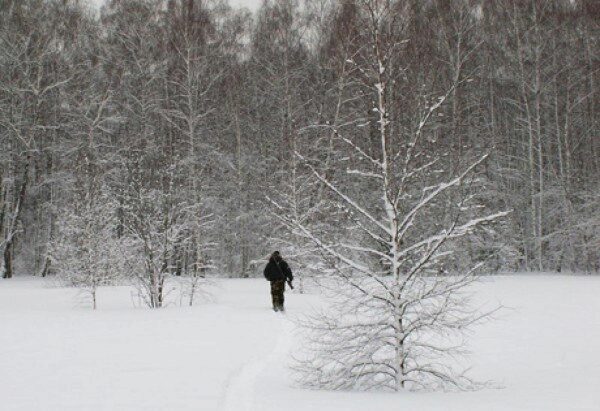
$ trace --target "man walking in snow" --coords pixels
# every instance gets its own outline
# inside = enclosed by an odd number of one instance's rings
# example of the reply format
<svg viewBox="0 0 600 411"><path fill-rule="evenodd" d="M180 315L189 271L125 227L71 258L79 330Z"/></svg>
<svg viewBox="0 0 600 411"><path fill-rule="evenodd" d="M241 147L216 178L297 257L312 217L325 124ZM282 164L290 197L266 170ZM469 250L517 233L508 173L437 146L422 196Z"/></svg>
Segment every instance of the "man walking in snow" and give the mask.
<svg viewBox="0 0 600 411"><path fill-rule="evenodd" d="M284 311L284 298L285 285L286 280L292 289L292 283L293 277L292 272L287 263L280 255L279 251L274 251L270 257L269 261L264 270L264 276L271 284L271 292L273 307L273 311Z"/></svg>

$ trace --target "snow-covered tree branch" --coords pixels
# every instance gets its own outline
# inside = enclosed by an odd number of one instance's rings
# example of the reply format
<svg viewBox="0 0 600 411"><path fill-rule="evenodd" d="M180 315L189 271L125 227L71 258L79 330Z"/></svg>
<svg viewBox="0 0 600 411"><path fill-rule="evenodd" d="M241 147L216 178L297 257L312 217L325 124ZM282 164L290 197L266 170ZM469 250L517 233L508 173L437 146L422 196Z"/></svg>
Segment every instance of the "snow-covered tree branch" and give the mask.
<svg viewBox="0 0 600 411"><path fill-rule="evenodd" d="M432 114L442 108L452 89L441 92L442 97L421 110L413 110L418 130L414 133L401 132L406 117L392 98L397 91L395 73L401 69L402 59L390 57L401 42L400 34L392 24L396 12L392 2L373 0L363 2L365 28L361 71L365 85L370 86L377 117L374 121L378 138L377 159L366 155L344 136L344 142L357 152L359 159L381 166L367 193L351 195L353 179L373 174L372 168L354 171L349 178L337 179L323 176L307 157L297 154L315 177L329 188L335 202L345 209L350 220L373 233L365 237L350 235L351 242L330 241L302 222L289 219L305 237L311 240L327 255L335 261L338 277L332 287L338 294L330 312L306 322L309 329L317 328L317 334L309 333L308 353L298 364L302 382L308 385L331 389L354 388L367 389L384 387L392 389L449 386L465 387L469 380L461 373L456 373L446 360L460 350L448 342L480 316L470 308L463 291L474 279L480 262L464 272L452 270L452 263L461 253L455 240L469 235L481 226L506 216L507 212L486 213L468 192L477 180L477 169L488 156L483 154L462 168L454 167L441 153L430 150L426 137L437 128Z"/></svg>

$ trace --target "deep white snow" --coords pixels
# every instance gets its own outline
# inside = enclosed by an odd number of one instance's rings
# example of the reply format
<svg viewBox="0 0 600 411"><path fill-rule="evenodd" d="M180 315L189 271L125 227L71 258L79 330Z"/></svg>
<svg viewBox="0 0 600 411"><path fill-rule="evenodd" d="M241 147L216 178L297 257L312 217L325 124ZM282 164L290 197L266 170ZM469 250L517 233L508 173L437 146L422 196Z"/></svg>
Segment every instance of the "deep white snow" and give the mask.
<svg viewBox="0 0 600 411"><path fill-rule="evenodd" d="M429 410L528 410L600 410L600 278L550 275L514 277L493 277L476 286L479 301L508 306L496 321L479 326L471 339L473 375L483 380L493 380L504 388L461 393L362 393L309 391L295 388L285 365L299 340L290 319L321 303L317 295L286 294L288 311L285 316L269 310L268 284L263 280L224 280L215 291L217 302L200 304L194 308L173 306L160 310L133 308L128 287L102 288L98 294L99 309L95 312L78 303L74 290L48 287L41 279L16 279L0 281L0 410L222 410L233 411L308 410L312 411Z"/></svg>

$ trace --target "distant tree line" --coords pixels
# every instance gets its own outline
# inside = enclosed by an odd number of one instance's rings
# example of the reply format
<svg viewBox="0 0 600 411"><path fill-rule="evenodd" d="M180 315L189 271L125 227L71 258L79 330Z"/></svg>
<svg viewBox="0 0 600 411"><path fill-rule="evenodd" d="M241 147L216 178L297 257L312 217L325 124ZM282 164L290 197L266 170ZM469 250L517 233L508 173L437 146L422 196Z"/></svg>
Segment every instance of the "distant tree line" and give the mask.
<svg viewBox="0 0 600 411"><path fill-rule="evenodd" d="M437 182L477 164L476 177L469 180L469 210L484 206L491 215L511 211L500 222L454 243L466 253L441 269L462 270L484 262L489 271L531 271L600 272L600 98L597 90L600 70L600 4L594 0L388 0L265 0L255 15L217 0L109 0L98 14L78 0L0 0L0 275L69 273L69 278L96 287L124 272L138 279L147 305L162 306L166 277L179 276L191 279L191 287L210 270L237 277L256 276L258 263L277 246L302 273L325 272L336 264L321 256L323 243L351 245L358 258L367 239L383 258L373 263L385 267L389 249L377 247L376 222L391 211L381 201L381 180L405 181L426 170L421 179L405 182L425 194ZM437 197L435 207L414 222L424 232L439 232L467 191ZM410 136L419 135L420 153L413 170L394 166L378 172L378 159L414 155ZM391 19L365 27L365 9L383 2ZM372 231L355 207L347 207L334 188L371 207L366 210L373 218ZM397 199L397 214L415 207L414 194Z"/></svg>

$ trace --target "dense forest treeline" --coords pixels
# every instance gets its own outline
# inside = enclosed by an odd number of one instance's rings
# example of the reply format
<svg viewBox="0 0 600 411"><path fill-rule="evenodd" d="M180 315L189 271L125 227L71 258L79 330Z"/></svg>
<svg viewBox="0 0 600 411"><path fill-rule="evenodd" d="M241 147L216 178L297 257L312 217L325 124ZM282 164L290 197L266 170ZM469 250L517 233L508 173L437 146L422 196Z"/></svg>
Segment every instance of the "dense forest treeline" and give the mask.
<svg viewBox="0 0 600 411"><path fill-rule="evenodd" d="M394 151L411 150L410 137L415 130L426 138L426 149L447 167L458 171L489 152L477 171L477 201L492 211L512 211L496 225L462 242L471 261L487 260L489 270L600 272L600 99L597 91L600 67L600 4L594 0L343 0L265 0L255 15L217 0L109 0L98 14L77 0L0 0L0 245L2 277L23 274L45 275L66 270L115 271L114 260L125 270L152 277L151 287L162 287L166 275L198 276L210 269L233 276L256 276L257 263L276 247L302 272L326 269L310 239L288 222L297 221L333 242L355 240L352 211L338 205L327 181L334 180L363 203L378 195L376 176L357 171L360 161L382 158L379 132L384 121ZM365 22L374 3L386 3L389 13L369 29ZM365 80L370 69L385 80L385 93L375 93ZM386 49L386 73L370 59L372 47ZM388 111L382 114L377 99L385 98ZM432 225L441 215L426 215ZM420 123L420 112L433 114Z"/></svg>

